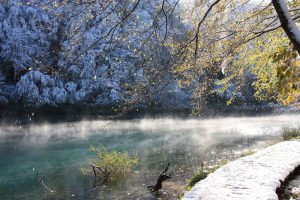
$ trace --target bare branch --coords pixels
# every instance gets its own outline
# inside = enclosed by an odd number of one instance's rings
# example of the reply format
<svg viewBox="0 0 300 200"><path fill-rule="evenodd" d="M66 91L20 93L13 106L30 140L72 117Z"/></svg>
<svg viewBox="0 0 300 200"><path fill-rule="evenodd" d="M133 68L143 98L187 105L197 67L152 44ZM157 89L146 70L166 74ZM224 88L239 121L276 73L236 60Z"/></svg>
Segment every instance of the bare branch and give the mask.
<svg viewBox="0 0 300 200"><path fill-rule="evenodd" d="M92 48L102 40L106 38L112 33L113 33L118 26L123 23L126 19L130 17L131 15L135 10L139 4L141 0L138 0L136 4L134 6L130 11L129 13L124 16L126 17L124 17L117 23L103 36L97 39L87 48L81 52L75 60L76 61L85 53Z"/></svg>

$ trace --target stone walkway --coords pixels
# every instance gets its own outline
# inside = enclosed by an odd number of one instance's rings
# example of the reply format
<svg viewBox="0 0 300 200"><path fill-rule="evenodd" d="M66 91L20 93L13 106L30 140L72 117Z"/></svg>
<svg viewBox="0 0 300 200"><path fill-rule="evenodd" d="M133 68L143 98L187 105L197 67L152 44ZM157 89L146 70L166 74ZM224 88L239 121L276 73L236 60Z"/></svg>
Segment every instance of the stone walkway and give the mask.
<svg viewBox="0 0 300 200"><path fill-rule="evenodd" d="M287 141L276 144L258 152L250 156L244 157L230 163L220 168L203 180L199 182L193 187L191 191L186 192L183 199L188 200L194 199L213 200L274 200L278 199L275 189L281 185L280 180L284 180L296 167L300 165L300 140L296 141Z"/></svg>

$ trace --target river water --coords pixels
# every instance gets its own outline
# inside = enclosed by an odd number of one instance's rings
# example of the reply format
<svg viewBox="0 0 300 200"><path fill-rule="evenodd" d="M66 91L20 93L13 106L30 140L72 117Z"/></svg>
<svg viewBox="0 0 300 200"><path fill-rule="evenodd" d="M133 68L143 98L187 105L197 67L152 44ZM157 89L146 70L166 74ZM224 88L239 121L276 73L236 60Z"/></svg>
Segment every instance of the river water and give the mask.
<svg viewBox="0 0 300 200"><path fill-rule="evenodd" d="M204 119L179 119L169 118L111 121L83 121L67 123L43 123L20 126L1 124L0 129L0 199L155 199L159 198L166 199L177 199L178 194L182 192L188 180L199 167L202 160L207 165L213 165L224 161L238 158L243 150L248 149L258 150L280 139L280 129L285 126L297 126L300 121L300 115L296 114L271 116ZM128 153L139 158L139 163L135 168L133 173L128 175L126 179L117 182L105 184L94 184L93 176L82 175L80 169L88 166L89 160L95 155L87 150L90 145L102 145L108 150L114 150ZM169 161L171 165L170 172L173 178L165 184L161 193L153 194L147 190L147 186L155 184L158 175L164 169Z"/></svg>

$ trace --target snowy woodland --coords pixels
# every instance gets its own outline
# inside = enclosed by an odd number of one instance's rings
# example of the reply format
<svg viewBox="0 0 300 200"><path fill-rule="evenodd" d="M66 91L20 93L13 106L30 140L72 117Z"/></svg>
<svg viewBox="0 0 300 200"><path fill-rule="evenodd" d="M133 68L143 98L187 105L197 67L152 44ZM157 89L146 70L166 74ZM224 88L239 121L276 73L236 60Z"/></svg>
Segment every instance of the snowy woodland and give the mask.
<svg viewBox="0 0 300 200"><path fill-rule="evenodd" d="M200 70L191 68L185 69L183 64L191 58L174 53L174 49L179 45L187 41L195 23L191 20L200 13L193 11L193 15L189 16L189 11L184 15L182 10L187 10L187 5L175 1L155 1L148 0L140 1L79 1L19 0L2 0L0 7L0 105L4 106L17 105L27 107L56 106L70 105L131 108L136 107L142 108L157 107L180 109L189 109L196 105L195 100L201 103L220 102L225 104L234 94L236 102L244 104L257 102L254 96L255 90L253 83L258 77L250 70L244 70L243 75L239 75L239 87L233 82L224 89L218 90L220 86L219 81L224 78L224 63L217 66L213 74L204 67ZM251 5L230 11L227 15L228 20L237 12L247 10ZM200 52L197 57L211 60L215 54L208 55ZM199 91L202 91L201 98L213 90L218 91L199 101ZM202 30L207 33L209 26L205 26ZM193 80L183 84L188 78ZM204 66L199 62L198 66Z"/></svg>
<svg viewBox="0 0 300 200"><path fill-rule="evenodd" d="M137 88L152 81L153 88L162 86L164 81L172 80L172 72L162 67L169 58L169 49L162 46L157 38L150 36L155 15L155 9L159 2L151 1L144 1L124 24L114 28L114 24L122 19L134 5L131 1L118 1L110 3L101 1L82 3L75 1L69 1L65 3L46 3L49 1L28 1L8 0L0 5L0 85L0 105L16 104L33 107L38 107L46 105L57 106L68 104L75 105L109 106L118 105L126 100L131 98L138 93ZM159 98L150 101L167 101L166 105L170 105L170 102L178 101L185 104L189 98L189 93L177 85L176 81L171 81L164 89ZM169 25L172 32L183 27L175 16L170 19L174 25ZM151 55L151 59L144 67L145 57ZM110 30L114 33L105 37ZM159 81L161 85L157 85L153 82ZM161 34L158 30L155 34ZM149 103L147 99L143 103Z"/></svg>
<svg viewBox="0 0 300 200"><path fill-rule="evenodd" d="M300 0L0 0L0 189L0 199L219 199L275 199L286 195L300 199L300 54ZM292 186L295 179L298 185Z"/></svg>

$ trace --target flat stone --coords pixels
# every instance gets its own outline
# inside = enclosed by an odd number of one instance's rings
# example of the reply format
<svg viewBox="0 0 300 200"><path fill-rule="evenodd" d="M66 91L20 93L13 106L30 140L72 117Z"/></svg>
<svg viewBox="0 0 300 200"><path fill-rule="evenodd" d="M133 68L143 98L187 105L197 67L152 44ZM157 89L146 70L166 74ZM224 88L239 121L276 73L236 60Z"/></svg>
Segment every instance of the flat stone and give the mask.
<svg viewBox="0 0 300 200"><path fill-rule="evenodd" d="M284 180L296 167L300 165L300 140L295 140L293 141L287 141L276 144L249 156L241 158L226 165L220 168L203 180L197 183L190 191L186 192L183 199L188 200L194 199L213 200L277 200L276 188L281 186L280 180Z"/></svg>

